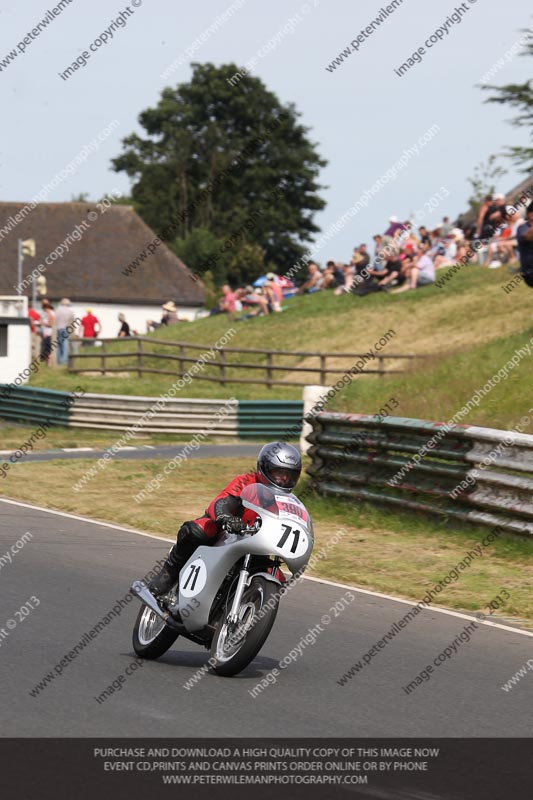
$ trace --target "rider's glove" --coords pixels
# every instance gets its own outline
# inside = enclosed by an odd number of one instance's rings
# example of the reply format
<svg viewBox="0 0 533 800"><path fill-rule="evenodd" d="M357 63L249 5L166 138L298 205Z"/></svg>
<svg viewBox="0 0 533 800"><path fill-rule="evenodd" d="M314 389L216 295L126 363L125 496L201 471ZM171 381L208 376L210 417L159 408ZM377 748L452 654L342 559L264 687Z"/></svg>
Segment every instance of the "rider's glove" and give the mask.
<svg viewBox="0 0 533 800"><path fill-rule="evenodd" d="M241 518L227 514L224 514L217 517L216 520L217 525L221 528L223 527L227 530L231 531L235 533L242 533L242 531L245 526Z"/></svg>

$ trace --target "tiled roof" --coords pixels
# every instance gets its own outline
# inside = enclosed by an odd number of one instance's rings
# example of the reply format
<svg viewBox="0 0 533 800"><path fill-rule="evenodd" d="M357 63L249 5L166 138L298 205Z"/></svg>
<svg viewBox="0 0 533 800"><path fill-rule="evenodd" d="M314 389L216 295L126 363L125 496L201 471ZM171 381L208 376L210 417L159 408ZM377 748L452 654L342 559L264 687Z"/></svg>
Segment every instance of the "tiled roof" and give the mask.
<svg viewBox="0 0 533 800"><path fill-rule="evenodd" d="M179 258L163 244L159 244L152 255L146 253L146 257L130 275L124 275L122 271L143 252L156 236L130 206L112 205L106 209L93 203L39 203L28 214L29 204L0 202L0 295L14 294L17 283L17 239L34 239L36 243L36 258L25 256L23 264L23 279L60 245L64 245L65 253L46 267L47 296L54 301L66 295L73 301L154 304L159 305L171 299L178 305L200 306L205 298L202 282L193 279L192 274ZM22 292L31 297L31 284ZM20 220L18 224L15 218L18 213Z"/></svg>

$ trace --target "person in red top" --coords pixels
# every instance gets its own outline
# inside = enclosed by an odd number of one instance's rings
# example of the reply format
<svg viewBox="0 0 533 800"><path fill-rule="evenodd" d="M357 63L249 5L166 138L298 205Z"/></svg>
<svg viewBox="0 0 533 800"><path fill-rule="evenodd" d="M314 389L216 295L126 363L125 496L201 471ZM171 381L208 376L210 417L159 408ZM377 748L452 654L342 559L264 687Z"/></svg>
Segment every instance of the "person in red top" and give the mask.
<svg viewBox="0 0 533 800"><path fill-rule="evenodd" d="M88 308L86 316L81 319L82 333L82 337L87 338L96 338L101 329L100 323L96 316L93 315L91 308ZM98 325L98 330L95 329Z"/></svg>
<svg viewBox="0 0 533 800"><path fill-rule="evenodd" d="M301 458L297 448L284 442L275 442L264 445L259 454L256 471L236 476L214 499L201 517L183 523L178 532L176 545L172 548L160 572L147 586L156 597L168 593L178 580L178 575L198 546L213 545L224 527L236 533L240 533L245 525L255 519L255 513L244 507L240 499L240 494L245 487L254 483L261 483L285 494L289 494L297 484L301 473Z"/></svg>
<svg viewBox="0 0 533 800"><path fill-rule="evenodd" d="M29 306L28 311L28 316L31 321L31 332L36 334L36 325L40 323L41 318L39 313L33 308L33 304L31 300L29 300L28 305Z"/></svg>
<svg viewBox="0 0 533 800"><path fill-rule="evenodd" d="M41 317L38 311L33 308L32 300L28 300L28 316L31 322L31 339L32 359L35 359L39 355L40 347L40 327Z"/></svg>

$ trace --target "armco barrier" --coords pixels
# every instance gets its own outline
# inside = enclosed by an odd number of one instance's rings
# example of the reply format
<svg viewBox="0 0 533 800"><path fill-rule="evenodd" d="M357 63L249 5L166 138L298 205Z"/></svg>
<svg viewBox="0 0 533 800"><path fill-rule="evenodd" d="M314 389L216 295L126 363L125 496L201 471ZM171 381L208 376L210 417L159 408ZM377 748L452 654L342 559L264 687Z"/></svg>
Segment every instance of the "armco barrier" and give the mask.
<svg viewBox="0 0 533 800"><path fill-rule="evenodd" d="M0 384L0 417L20 422L42 423L43 422L63 426L69 426L70 411L69 404L71 395L66 392L37 388L23 387L16 387Z"/></svg>
<svg viewBox="0 0 533 800"><path fill-rule="evenodd" d="M75 400L71 410L70 426L81 428L93 428L111 430L126 430L137 425L143 433L166 433L193 434L208 430L211 435L237 437L237 400L206 400L170 398L158 409L153 408L161 398L94 394L88 394Z"/></svg>
<svg viewBox="0 0 533 800"><path fill-rule="evenodd" d="M137 425L145 433L166 433L193 434L207 430L211 435L247 438L282 438L289 430L294 437L298 436L302 423L303 405L301 401L261 401L213 400L178 398L168 399L161 408L150 413L160 398L94 394L88 393L72 399L70 408L64 404L70 397L69 393L28 387L20 387L9 389L9 396L3 399L1 390L9 388L0 385L0 417L20 422L41 422L47 419L58 425L73 427L106 430L126 430Z"/></svg>
<svg viewBox="0 0 533 800"><path fill-rule="evenodd" d="M260 438L281 439L286 437L297 438L301 430L303 419L303 401L246 401L240 400L238 407L238 434L240 438Z"/></svg>
<svg viewBox="0 0 533 800"><path fill-rule="evenodd" d="M450 430L445 424L405 418L339 414L322 412L311 419L313 430L307 437L312 446L307 453L313 460L307 471L312 477L312 484L321 494L364 500L401 509L414 509L462 519L478 524L497 525L514 532L533 534L533 436L529 435L472 426L457 426Z"/></svg>

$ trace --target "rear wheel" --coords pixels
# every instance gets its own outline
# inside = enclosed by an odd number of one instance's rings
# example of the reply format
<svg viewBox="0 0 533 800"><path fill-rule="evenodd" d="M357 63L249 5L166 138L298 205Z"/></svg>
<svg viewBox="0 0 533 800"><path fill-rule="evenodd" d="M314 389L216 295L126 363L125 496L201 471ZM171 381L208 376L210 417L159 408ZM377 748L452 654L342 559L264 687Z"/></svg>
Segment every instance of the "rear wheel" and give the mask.
<svg viewBox="0 0 533 800"><path fill-rule="evenodd" d="M237 623L229 623L226 613L220 618L211 644L210 661L212 670L220 676L230 676L239 673L254 659L266 640L275 621L279 603L279 585L260 577L252 579L250 585L243 594Z"/></svg>
<svg viewBox="0 0 533 800"><path fill-rule="evenodd" d="M146 605L143 604L140 610L135 623L133 634L133 647L137 655L143 658L150 659L156 659L166 652L176 640L180 634L166 625L165 621Z"/></svg>

